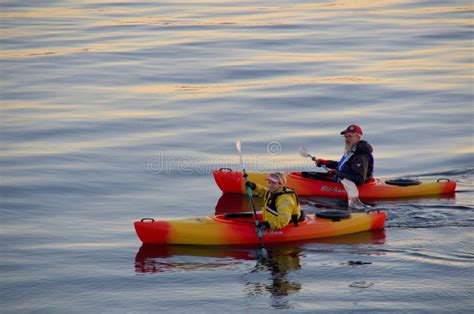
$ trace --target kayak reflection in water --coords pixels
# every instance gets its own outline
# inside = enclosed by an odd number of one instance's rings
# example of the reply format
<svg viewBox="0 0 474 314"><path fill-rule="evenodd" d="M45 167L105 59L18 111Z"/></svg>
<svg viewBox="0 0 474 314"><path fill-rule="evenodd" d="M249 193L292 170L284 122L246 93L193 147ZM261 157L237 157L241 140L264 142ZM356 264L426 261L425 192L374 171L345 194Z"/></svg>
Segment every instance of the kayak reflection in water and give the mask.
<svg viewBox="0 0 474 314"><path fill-rule="evenodd" d="M319 243L334 245L355 245L362 244L381 245L385 243L385 231L381 229L334 237L317 239L306 241L293 242L285 245L277 244L267 246L270 253L268 260L257 260L254 245L234 246L206 246L184 245L167 245L143 244L138 250L134 260L134 265L136 273L160 273L180 270L191 271L206 269L211 269L231 266L233 270L235 265L248 261L258 261L257 267L252 272L257 272L269 270L273 274L272 278L275 282L275 287L279 286L280 281L284 287L284 277L276 274L280 272L287 273L292 270L300 269L300 257L303 250L309 251L307 246Z"/></svg>
<svg viewBox="0 0 474 314"><path fill-rule="evenodd" d="M271 296L272 300L272 307L279 309L286 309L291 308L291 305L286 297L291 294L300 291L302 287L301 283L289 280L288 276L290 272L301 269L300 256L301 248L297 247L287 247L275 248L277 247L271 249L271 254L270 258L263 262L258 264L253 273L265 271L269 271L271 276L271 282L267 283L259 283L250 281L246 281L245 288L248 296L262 295L268 292Z"/></svg>
<svg viewBox="0 0 474 314"><path fill-rule="evenodd" d="M261 185L249 181L245 184L252 189L253 194L259 197L263 197L263 206L261 207L263 219L264 221L259 223L258 227L262 232L268 229L279 229L283 228L292 222L297 226L300 221L304 220L304 215L301 210L299 200L297 194L293 190L286 187L286 179L285 175L279 172L275 172L270 174L267 178L268 184L268 189Z"/></svg>
<svg viewBox="0 0 474 314"><path fill-rule="evenodd" d="M344 149L344 153L339 161L320 159L315 159L316 166L330 168L327 174L308 172L302 172L303 176L323 180L329 180L339 182L343 179L347 179L358 185L366 183L373 177L374 165L373 148L368 142L362 139L363 133L359 125L350 125L340 133L343 136L345 145Z"/></svg>
<svg viewBox="0 0 474 314"><path fill-rule="evenodd" d="M253 249L235 247L214 247L181 245L173 246L147 244L143 244L138 251L135 258L135 271L138 273L158 273L178 271L178 270L193 271L219 268L232 266L241 263L246 260L254 260Z"/></svg>

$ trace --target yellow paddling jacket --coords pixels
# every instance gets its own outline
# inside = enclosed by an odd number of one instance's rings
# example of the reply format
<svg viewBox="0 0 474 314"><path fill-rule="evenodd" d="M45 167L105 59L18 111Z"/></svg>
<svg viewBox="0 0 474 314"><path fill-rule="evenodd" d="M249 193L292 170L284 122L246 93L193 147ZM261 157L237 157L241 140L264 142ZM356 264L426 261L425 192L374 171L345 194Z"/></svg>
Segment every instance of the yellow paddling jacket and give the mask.
<svg viewBox="0 0 474 314"><path fill-rule="evenodd" d="M253 194L259 197L263 197L264 202L262 208L263 219L270 224L271 229L280 229L286 226L293 221L297 226L297 223L302 217L299 201L296 193L291 189L284 187L278 189L272 193L266 187L256 184Z"/></svg>

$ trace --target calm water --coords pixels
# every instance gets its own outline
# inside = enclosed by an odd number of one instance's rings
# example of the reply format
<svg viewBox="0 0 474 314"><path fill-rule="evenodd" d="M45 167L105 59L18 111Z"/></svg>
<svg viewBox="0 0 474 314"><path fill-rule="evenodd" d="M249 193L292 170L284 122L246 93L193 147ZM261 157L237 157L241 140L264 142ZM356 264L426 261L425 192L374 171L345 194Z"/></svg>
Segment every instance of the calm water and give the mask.
<svg viewBox="0 0 474 314"><path fill-rule="evenodd" d="M0 215L0 304L2 313L169 312L314 312L319 311L466 312L474 307L474 268L473 55L473 1L238 1L180 1L1 1ZM258 263L251 248L142 247L134 232L132 222L143 217L168 218L214 214L221 195L209 172L216 167L238 167L234 141L241 138L247 169L311 169L312 165L297 154L302 144L315 156L337 159L342 149L339 132L350 123L359 123L376 150L376 175L382 177L412 176L424 179L447 178L458 181L458 192L452 197L413 199L372 203L388 212L386 230L271 248L274 257L267 263Z"/></svg>

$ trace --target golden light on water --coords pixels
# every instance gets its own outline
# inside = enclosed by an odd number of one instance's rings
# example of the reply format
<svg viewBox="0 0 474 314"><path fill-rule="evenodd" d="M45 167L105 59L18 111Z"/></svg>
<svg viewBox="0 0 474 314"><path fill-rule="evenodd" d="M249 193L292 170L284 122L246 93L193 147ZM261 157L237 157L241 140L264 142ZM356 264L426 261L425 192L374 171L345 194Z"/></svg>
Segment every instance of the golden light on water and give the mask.
<svg viewBox="0 0 474 314"><path fill-rule="evenodd" d="M2 152L2 157L14 157L19 158L23 157L56 155L60 155L88 151L96 149L104 149L120 147L126 147L132 143L141 144L148 142L155 142L161 138L172 137L175 133L173 132L151 131L149 132L128 132L125 134L110 135L106 137L90 136L83 136L79 137L75 140L66 141L61 143L53 143L47 140L32 140L26 143L22 142L8 145Z"/></svg>
<svg viewBox="0 0 474 314"><path fill-rule="evenodd" d="M134 7L132 16L123 5L129 1L101 1L115 5L103 8L94 1L79 1L76 6L39 8L0 12L0 18L12 24L0 30L6 40L27 41L37 35L52 39L47 44L7 46L0 51L0 58L17 62L48 63L58 57L85 59L91 55L107 59L108 68L133 67L136 77L146 74L147 80L132 80L121 86L99 83L80 87L68 86L75 94L120 94L119 100L136 97L151 98L158 103L165 101L171 103L227 97L231 103L233 96L245 95L249 97L297 97L303 88L315 97L336 86L343 91L353 86L367 86L371 89L433 92L458 90L472 90L472 73L474 68L471 62L473 48L470 39L456 39L457 46L449 42L445 44L395 47L388 49L371 50L357 44L390 37L392 31L402 32L401 39L413 29L417 30L416 35L430 34L446 26L456 31L458 26L472 26L472 21L463 14L473 11L471 6L445 4L437 7L411 6L412 1L335 1L323 3L296 3L289 5L243 3L237 6L209 6L206 1L188 1L177 10L168 11L164 8ZM61 98L37 103L3 102L2 107L6 123L25 125L32 121L68 122L85 121L111 121L130 118L145 119L181 119L192 113L218 111L220 105L207 104L205 109L187 109L186 113L165 106L159 110L131 109L125 104L89 108L77 100L78 104L63 105ZM404 115L413 108L414 103L399 103L392 108L390 99L378 99L383 106L368 105L355 108L342 106L325 113L326 118L352 117L363 120L366 116L383 117L385 113ZM179 51L177 66L182 74L182 81L167 78L165 74L173 74L172 70L161 73L160 58L167 58L175 51ZM290 137L330 136L331 130L323 129L319 131L287 131ZM224 79L199 82L199 77L211 75L207 71L232 73ZM425 113L463 113L466 109L454 106L449 109L423 109ZM293 49L292 42L302 41L309 49ZM82 25L81 40L77 40L73 25ZM232 74L234 69L258 73L254 76L246 74ZM458 153L472 153L472 148L455 148ZM199 55L203 51L208 54L221 54L217 63L210 55ZM72 23L63 29L54 28L55 23ZM18 153L27 154L28 148L19 144ZM39 27L34 23L20 24L23 19L41 22ZM36 155L40 150L41 143L30 147ZM143 56L151 61L152 65L139 63ZM268 41L277 48L269 51L265 45ZM363 29L368 25L373 26L373 33ZM355 43L356 47L345 45L346 41ZM380 29L376 27L379 23L387 26ZM279 49L279 45L289 45L284 49ZM275 69L275 75L265 73ZM365 18L373 19L367 25ZM72 144L72 150L81 148ZM225 0L214 3L229 3ZM326 27L332 23L337 27ZM229 42L230 48L222 44Z"/></svg>

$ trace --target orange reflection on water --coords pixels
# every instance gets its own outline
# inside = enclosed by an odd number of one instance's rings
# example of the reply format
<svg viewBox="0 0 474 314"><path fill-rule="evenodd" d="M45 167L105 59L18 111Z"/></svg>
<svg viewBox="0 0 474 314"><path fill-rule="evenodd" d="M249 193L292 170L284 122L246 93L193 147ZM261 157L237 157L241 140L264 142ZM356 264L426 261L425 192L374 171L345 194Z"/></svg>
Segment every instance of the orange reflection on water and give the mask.
<svg viewBox="0 0 474 314"><path fill-rule="evenodd" d="M174 118L185 116L185 113L179 111L135 110L123 109L117 108L113 110L104 108L102 109L97 107L92 108L70 105L58 105L35 103L28 103L6 102L2 104L4 123L18 123L34 121L59 121L63 122L88 121L108 121L116 119L143 118L145 119ZM13 114L20 109L23 114Z"/></svg>
<svg viewBox="0 0 474 314"><path fill-rule="evenodd" d="M455 153L460 154L473 154L474 152L474 147L472 146L468 147L465 147L456 149L455 152Z"/></svg>
<svg viewBox="0 0 474 314"><path fill-rule="evenodd" d="M78 139L76 141L62 142L59 145L57 141L53 144L47 140L33 140L25 142L10 144L2 150L2 157L23 157L40 156L71 153L88 151L96 149L104 149L118 147L126 147L133 143L137 144L147 142L153 143L157 141L157 139L170 137L176 134L173 132L153 131L155 132L147 132L120 134L101 138L95 137L90 137Z"/></svg>

